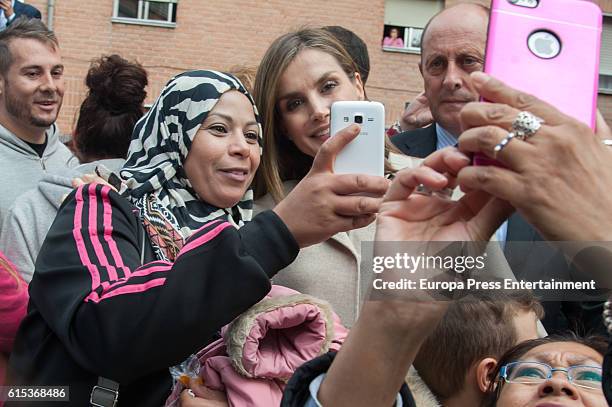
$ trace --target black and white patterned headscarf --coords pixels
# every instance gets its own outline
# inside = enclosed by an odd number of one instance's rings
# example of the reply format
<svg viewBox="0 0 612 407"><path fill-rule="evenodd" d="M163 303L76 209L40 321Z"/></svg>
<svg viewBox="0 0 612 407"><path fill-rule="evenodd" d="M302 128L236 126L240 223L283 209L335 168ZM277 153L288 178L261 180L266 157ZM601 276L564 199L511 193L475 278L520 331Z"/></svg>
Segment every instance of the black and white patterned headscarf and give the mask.
<svg viewBox="0 0 612 407"><path fill-rule="evenodd" d="M225 92L236 90L246 95L251 102L259 129L259 144L262 145L262 131L258 112L251 96L236 77L221 72L200 70L183 73L170 80L150 110L135 126L126 163L119 173L123 185L121 191L140 211L141 218L154 246L158 258L162 260L173 260L187 238L198 229L210 221L221 218L228 220L238 228L252 217L253 195L252 190L248 189L241 201L231 208L218 208L199 199L184 171L183 166L195 136L203 122Z"/></svg>

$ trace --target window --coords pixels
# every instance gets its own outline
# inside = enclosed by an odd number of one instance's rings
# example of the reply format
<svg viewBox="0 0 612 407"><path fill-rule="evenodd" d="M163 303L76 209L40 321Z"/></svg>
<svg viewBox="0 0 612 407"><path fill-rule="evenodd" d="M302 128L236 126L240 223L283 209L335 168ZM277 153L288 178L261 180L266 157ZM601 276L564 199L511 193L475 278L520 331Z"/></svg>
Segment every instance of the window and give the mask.
<svg viewBox="0 0 612 407"><path fill-rule="evenodd" d="M384 51L420 53L420 45L423 29L431 17L443 8L443 1L439 0L385 0L385 23L382 42Z"/></svg>
<svg viewBox="0 0 612 407"><path fill-rule="evenodd" d="M602 93L607 93L612 94L612 15L606 15L603 20L602 41L600 51L600 64L599 87L599 91Z"/></svg>
<svg viewBox="0 0 612 407"><path fill-rule="evenodd" d="M112 21L121 23L149 25L168 27L175 27L176 23L176 13L178 0L114 0L114 8Z"/></svg>

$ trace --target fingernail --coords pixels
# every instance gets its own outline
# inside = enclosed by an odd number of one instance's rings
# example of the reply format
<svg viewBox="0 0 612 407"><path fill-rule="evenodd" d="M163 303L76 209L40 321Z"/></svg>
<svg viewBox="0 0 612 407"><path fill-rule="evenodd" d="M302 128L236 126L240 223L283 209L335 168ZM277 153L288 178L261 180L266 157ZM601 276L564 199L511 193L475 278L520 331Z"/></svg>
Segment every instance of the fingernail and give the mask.
<svg viewBox="0 0 612 407"><path fill-rule="evenodd" d="M470 158L466 155L460 152L458 152L455 154L457 158L463 160L461 161L469 162L471 161Z"/></svg>
<svg viewBox="0 0 612 407"><path fill-rule="evenodd" d="M483 72L477 71L478 72L473 72L471 75L472 80L478 85L484 85L490 78L491 77Z"/></svg>
<svg viewBox="0 0 612 407"><path fill-rule="evenodd" d="M437 181L446 181L447 179L444 175L437 173L435 173L434 176L435 177Z"/></svg>

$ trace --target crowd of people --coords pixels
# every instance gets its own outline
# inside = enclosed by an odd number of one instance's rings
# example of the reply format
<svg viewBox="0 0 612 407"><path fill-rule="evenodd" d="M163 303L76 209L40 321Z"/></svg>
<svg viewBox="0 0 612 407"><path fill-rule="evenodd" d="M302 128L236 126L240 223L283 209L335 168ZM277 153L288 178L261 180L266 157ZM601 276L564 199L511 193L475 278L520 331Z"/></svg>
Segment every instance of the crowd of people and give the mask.
<svg viewBox="0 0 612 407"><path fill-rule="evenodd" d="M372 273L365 259L387 253L392 242L476 242L498 254L489 271L496 278L520 279L523 268L561 276L596 275L601 293L610 287L612 221L607 215L612 133L600 114L595 131L534 97L482 73L488 18L487 7L463 3L438 12L422 31L420 68L424 91L388 133L384 177L333 173L334 157L360 133L356 124L330 135L330 109L332 102L367 100L366 84L370 69L366 44L343 27L304 28L281 35L267 49L256 70L236 66L225 72L201 69L181 73L170 79L147 111L144 107L148 77L142 65L114 54L93 61L85 80L89 92L81 106L69 147L61 144L56 123L64 95L63 66L58 38L39 19L14 18L0 34L0 168L4 176L0 207L0 382L9 386L69 386L69 399L47 405L220 407L245 405L322 406L605 406L612 401L612 351L607 342L612 331L612 305L601 300L541 300L529 290L476 290L457 297L437 289L368 294ZM564 246L544 263L540 253L511 246L514 242L573 241L584 243ZM524 117L538 119L523 124L525 137L508 142L507 133ZM503 166L473 166L470 157L477 152L498 160ZM429 271L417 268L408 278L417 281ZM28 405L11 397L5 405ZM439 278L459 278L447 269Z"/></svg>

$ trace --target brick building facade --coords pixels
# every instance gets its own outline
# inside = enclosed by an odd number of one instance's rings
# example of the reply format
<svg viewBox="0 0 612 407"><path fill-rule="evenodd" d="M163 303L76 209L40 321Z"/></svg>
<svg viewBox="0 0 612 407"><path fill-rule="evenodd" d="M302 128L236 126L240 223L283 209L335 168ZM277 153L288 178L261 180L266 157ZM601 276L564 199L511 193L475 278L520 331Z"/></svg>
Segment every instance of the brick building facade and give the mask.
<svg viewBox="0 0 612 407"><path fill-rule="evenodd" d="M224 69L237 65L256 65L271 41L288 30L303 26L341 25L356 32L368 45L371 61L371 71L367 86L368 97L385 103L388 123L394 121L402 111L405 102L410 100L422 90L422 81L418 68L419 54L384 51L380 45L385 21L385 8L389 0L312 0L300 2L291 2L287 0L235 0L231 2L219 0L179 0L176 15L176 24L174 28L128 24L113 22L114 0L25 0L42 11L44 22L48 21L48 4L53 3L53 27L59 38L66 67L66 94L59 122L63 132L68 133L73 125L78 107L84 97L85 88L83 82L90 61L104 54L117 53L129 59L136 59L148 70L150 77L147 102L152 102L169 78L182 71L199 68ZM608 120L612 123L612 96L600 95L600 107ZM431 1L439 6L452 5L467 0L414 0L421 3ZM605 12L612 13L612 0L597 0ZM487 4L486 0L472 0ZM409 2L413 0L394 0Z"/></svg>

